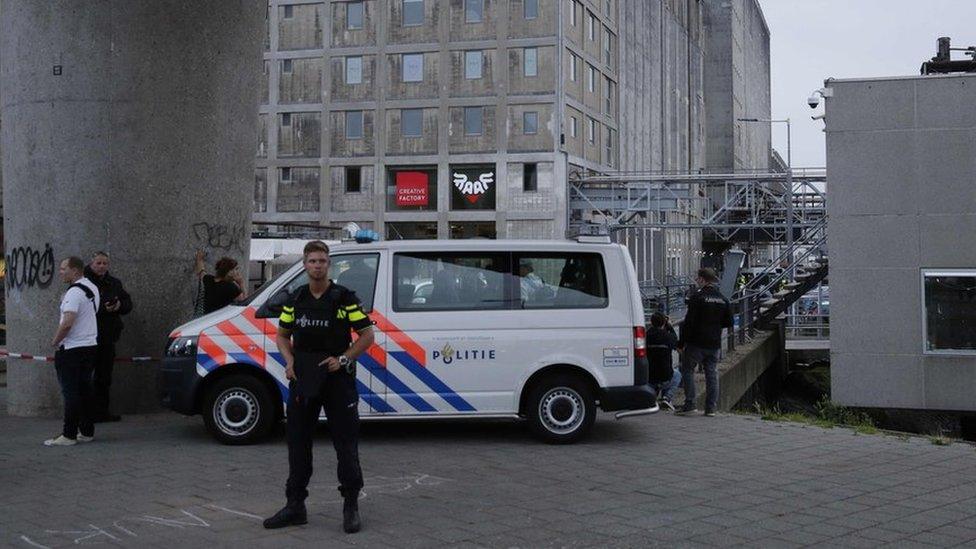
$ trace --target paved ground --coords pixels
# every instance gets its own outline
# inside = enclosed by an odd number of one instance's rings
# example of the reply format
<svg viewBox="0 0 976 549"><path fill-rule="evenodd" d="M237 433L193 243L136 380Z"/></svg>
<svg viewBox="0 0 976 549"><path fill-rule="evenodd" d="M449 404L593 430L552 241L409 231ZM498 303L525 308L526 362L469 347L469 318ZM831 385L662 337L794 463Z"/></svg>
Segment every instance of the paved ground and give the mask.
<svg viewBox="0 0 976 549"><path fill-rule="evenodd" d="M681 418L663 414L619 422L602 417L588 442L563 448L535 443L521 426L509 423L367 424L362 447L367 492L361 504L366 530L355 537L340 533L338 496L334 488L334 461L326 427L321 429L308 526L273 532L263 530L258 521L281 505L287 451L281 435L263 445L233 448L214 444L198 419L164 414L136 417L100 429L95 443L68 448L44 448L40 441L59 430L57 420L0 418L0 547L44 547L109 544L131 547L282 546L325 546L428 547L450 545L502 547L619 546L873 546L976 545L976 451L969 445L934 446L928 439L857 435L845 430L766 422L743 416Z"/></svg>

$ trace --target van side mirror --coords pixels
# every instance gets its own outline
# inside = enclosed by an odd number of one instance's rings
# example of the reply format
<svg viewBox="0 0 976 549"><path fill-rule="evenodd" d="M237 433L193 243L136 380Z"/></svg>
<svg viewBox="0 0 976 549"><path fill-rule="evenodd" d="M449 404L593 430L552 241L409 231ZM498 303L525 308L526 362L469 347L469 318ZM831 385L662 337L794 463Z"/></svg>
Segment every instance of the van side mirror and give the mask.
<svg viewBox="0 0 976 549"><path fill-rule="evenodd" d="M271 297L262 305L258 309L254 315L258 318L277 318L281 313L283 305L289 300L290 296L286 289L282 289Z"/></svg>

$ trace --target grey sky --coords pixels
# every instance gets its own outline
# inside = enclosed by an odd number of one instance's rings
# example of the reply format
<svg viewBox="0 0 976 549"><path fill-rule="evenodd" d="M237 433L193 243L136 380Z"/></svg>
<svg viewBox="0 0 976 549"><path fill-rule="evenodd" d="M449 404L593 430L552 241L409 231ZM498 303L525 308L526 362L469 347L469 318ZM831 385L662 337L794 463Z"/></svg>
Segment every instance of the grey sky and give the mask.
<svg viewBox="0 0 976 549"><path fill-rule="evenodd" d="M937 37L950 36L954 47L976 46L976 0L760 0L771 34L772 118L791 118L793 129L793 164L797 167L821 167L825 165L823 122L810 119L813 112L807 105L807 99L813 90L820 88L826 77L846 78L880 76L917 75L922 62L935 54ZM773 130L774 146L786 157L786 133L784 124L775 124Z"/></svg>

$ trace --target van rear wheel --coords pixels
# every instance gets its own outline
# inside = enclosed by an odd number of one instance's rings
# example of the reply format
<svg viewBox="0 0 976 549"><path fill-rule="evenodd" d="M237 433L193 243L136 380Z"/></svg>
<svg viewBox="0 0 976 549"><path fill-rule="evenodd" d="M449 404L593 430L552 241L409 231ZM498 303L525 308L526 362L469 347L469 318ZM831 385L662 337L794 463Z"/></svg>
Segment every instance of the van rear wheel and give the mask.
<svg viewBox="0 0 976 549"><path fill-rule="evenodd" d="M206 394L202 410L205 425L214 437L222 443L232 445L244 445L254 443L266 437L272 430L276 416L271 394L264 383L252 376L236 374L217 381Z"/></svg>
<svg viewBox="0 0 976 549"><path fill-rule="evenodd" d="M555 375L543 379L533 387L529 395L527 413L531 428L535 435L548 443L563 444L575 442L585 436L595 422L596 408L592 391L586 382L575 376L569 375Z"/></svg>

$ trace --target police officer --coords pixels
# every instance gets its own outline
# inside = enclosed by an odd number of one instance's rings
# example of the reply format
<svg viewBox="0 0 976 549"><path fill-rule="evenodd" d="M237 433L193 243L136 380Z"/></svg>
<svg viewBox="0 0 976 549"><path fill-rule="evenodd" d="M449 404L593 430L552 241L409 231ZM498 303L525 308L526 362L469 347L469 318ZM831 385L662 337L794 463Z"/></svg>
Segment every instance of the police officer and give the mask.
<svg viewBox="0 0 976 549"><path fill-rule="evenodd" d="M273 516L264 521L264 527L270 529L307 523L307 514L304 502L308 494L307 488L312 472L312 439L320 411L324 405L337 458L339 490L344 499L343 514L343 528L346 533L357 533L361 526L358 510L358 498L363 482L358 453L359 415L354 360L374 342L371 323L354 292L329 280L329 248L322 241L311 241L304 247L303 262L309 281L291 294L281 313L276 341L279 351L286 360L286 376L290 381L287 408L287 436L289 460L289 475L286 485L287 505ZM354 329L359 335L353 343L351 333Z"/></svg>

